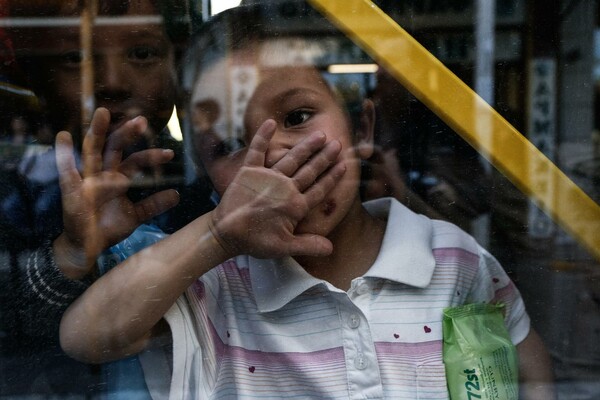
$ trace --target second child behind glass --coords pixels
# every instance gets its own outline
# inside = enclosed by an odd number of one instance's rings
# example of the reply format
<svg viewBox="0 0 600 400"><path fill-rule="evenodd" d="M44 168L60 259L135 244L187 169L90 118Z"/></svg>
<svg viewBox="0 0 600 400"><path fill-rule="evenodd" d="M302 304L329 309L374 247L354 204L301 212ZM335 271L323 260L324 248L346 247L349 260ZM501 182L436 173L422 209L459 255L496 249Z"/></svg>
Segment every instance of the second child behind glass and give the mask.
<svg viewBox="0 0 600 400"><path fill-rule="evenodd" d="M125 207L120 207L121 214L108 212L103 215L116 220L106 229L86 223L92 220L80 211L87 206L83 196L78 208L63 209L53 148L36 160L35 167L17 171L3 180L0 198L0 249L10 255L2 258L17 278L5 285L8 289L0 324L6 336L2 338L2 358L6 357L6 391L23 395L55 395L84 392L90 395L90 387L104 390L105 384L96 369L75 362L61 353L58 343L58 328L62 314L69 304L84 291L97 271L96 260L101 251L127 237L140 222L173 206L179 197L174 190L165 192L170 200L146 214L127 214ZM187 194L189 187L183 185L182 144L171 136L166 126L178 96L176 66L189 29L185 21L187 2L183 0L99 0L96 23L92 31L94 81L93 92L96 105L104 108L105 122L102 127L114 138L122 134L125 155L149 147L165 147L173 151L150 150L162 154L160 162L143 166L145 177L153 176L126 193L133 204L158 190L176 187L184 199L179 205L153 220L165 231L173 231L212 207L208 199L209 193L198 183L193 197ZM62 129L72 132L77 155L81 154L82 126L90 122L81 120L81 83L80 17L84 2L73 0L30 1L10 0L1 2L9 8L11 18L36 22L31 26L19 23L6 28L16 52L15 70L22 72L23 86L34 90L41 106L37 121L54 135ZM146 117L145 123L138 119L136 132L127 131L126 123L139 115ZM175 26L167 24L167 16L160 13L165 10L178 17Z"/></svg>

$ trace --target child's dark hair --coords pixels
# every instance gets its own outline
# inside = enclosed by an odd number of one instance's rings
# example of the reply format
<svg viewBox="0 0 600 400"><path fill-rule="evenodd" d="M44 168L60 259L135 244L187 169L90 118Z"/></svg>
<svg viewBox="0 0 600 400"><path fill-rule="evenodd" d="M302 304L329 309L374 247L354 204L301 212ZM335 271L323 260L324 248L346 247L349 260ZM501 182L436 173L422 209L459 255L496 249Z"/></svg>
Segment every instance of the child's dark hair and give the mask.
<svg viewBox="0 0 600 400"><path fill-rule="evenodd" d="M311 58L312 65L324 73L330 63L341 63L372 62L365 53L360 50L323 16L303 0L281 2L260 1L242 2L241 6L227 10L215 16L198 30L191 40L188 56L184 62L188 66L192 65L197 66L194 71L199 72L229 53L269 39L301 38L308 42L320 43L335 42L336 46L356 49L353 54L357 60L334 60L334 53L325 51ZM362 97L352 96L343 91L337 91L336 96L348 112L353 127L357 126L359 116L362 109Z"/></svg>

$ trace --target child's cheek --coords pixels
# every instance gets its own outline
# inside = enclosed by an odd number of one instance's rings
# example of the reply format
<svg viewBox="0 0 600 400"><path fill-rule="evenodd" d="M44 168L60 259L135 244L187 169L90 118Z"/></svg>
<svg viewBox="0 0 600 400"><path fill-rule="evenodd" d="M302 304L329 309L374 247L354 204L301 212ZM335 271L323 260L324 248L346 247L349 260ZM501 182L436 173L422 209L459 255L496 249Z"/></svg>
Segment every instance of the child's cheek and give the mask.
<svg viewBox="0 0 600 400"><path fill-rule="evenodd" d="M216 191L222 195L233 180L240 167L230 162L220 162L218 161L213 164L212 168L207 168L209 177L214 186Z"/></svg>

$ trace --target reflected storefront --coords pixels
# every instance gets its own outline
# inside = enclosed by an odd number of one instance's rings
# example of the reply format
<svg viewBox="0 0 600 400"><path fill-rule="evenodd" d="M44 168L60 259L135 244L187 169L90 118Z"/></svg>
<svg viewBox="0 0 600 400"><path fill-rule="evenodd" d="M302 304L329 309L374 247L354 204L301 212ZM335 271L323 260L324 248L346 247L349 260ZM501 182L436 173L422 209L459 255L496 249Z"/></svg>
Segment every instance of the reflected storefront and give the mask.
<svg viewBox="0 0 600 400"><path fill-rule="evenodd" d="M600 98L600 6L596 0L545 2L534 0L414 1L252 0L230 5L215 0L97 0L54 2L0 0L0 279L5 288L0 298L0 398L167 398L179 369L170 362L181 359L172 343L180 339L172 321L155 325L156 340L138 357L129 353L122 361L94 364L72 360L61 348L60 323L66 308L111 269L119 270L131 255L199 220L218 205L264 119L273 118L289 131L273 140L288 150L299 144L292 134L317 117L328 93L345 112L358 164L345 171L361 171L357 191L364 202L389 196L416 213L461 227L498 260L511 281L504 289L518 288L533 327L549 350L557 399L595 399L600 397ZM76 150L70 165L82 173L116 171L128 177L127 185L112 190L107 183L100 188L119 200L114 207L99 206L87 220L96 224L94 229L81 228L85 210L66 207L65 192L77 185L60 183L55 148L56 133L65 129L72 134L71 146L79 150L96 107L107 107L111 117L94 129L109 133L102 163L113 167L91 167L90 152ZM230 354L217 345L198 353L207 359L221 351L233 360L244 359L243 372L255 377L275 359L265 332L252 356L247 341ZM307 102L284 93L271 102L270 96L300 76L329 89ZM234 342L244 328L265 329L252 320L220 329L208 310L205 316L210 323L195 330ZM338 285L351 299L359 280L368 281L374 308L384 279L324 277L307 268L310 274ZM79 260L86 267L62 269L62 241L82 247L84 256L66 252L70 260ZM387 363L379 361L386 398L411 398L387 378ZM366 103L373 106L373 146L363 147ZM191 371L203 377L215 373L217 382L229 388L213 365L194 360ZM208 279L186 291L190 304L213 289ZM418 370L439 373L416 365L414 392L421 396L436 379L419 381ZM237 8L245 23L217 30ZM150 153L137 163L123 161L149 149L171 149L170 153ZM282 319L279 324L296 324L308 336L305 321ZM323 216L335 215L341 203L329 202ZM115 296L109 314L128 308ZM370 238L364 238L365 254L378 254ZM272 168L282 156L267 155L265 167ZM337 362L329 344L323 352L331 363ZM511 296L499 289L492 300L507 299ZM305 293L326 297L316 285ZM421 327L427 335L436 327L432 321ZM389 340L403 340L403 331L394 331ZM359 372L364 365L348 355ZM219 304L225 317L230 304ZM445 395L432 389L430 395Z"/></svg>

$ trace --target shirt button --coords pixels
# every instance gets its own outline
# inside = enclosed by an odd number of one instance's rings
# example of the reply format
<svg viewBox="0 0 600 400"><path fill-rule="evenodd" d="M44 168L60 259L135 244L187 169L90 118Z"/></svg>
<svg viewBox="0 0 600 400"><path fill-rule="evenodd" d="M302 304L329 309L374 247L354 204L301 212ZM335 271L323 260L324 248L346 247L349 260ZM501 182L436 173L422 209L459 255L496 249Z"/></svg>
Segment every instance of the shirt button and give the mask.
<svg viewBox="0 0 600 400"><path fill-rule="evenodd" d="M357 357L356 357L354 362L356 369L361 370L363 370L367 368L368 364L368 360L364 355L363 353L358 353Z"/></svg>
<svg viewBox="0 0 600 400"><path fill-rule="evenodd" d="M360 295L366 294L369 290L369 288L367 284L362 284L357 288L356 292Z"/></svg>
<svg viewBox="0 0 600 400"><path fill-rule="evenodd" d="M360 318L355 314L351 314L348 320L348 324L350 328L355 329L359 327L360 323Z"/></svg>

